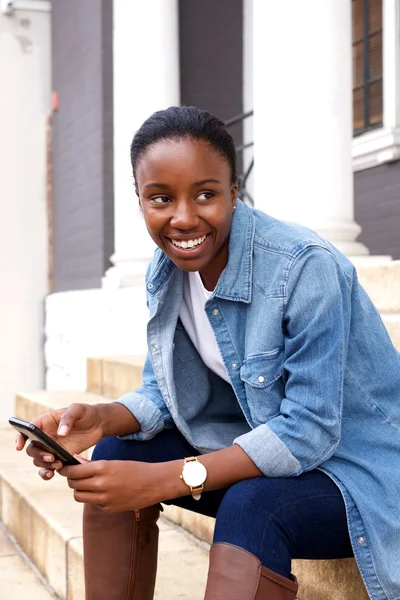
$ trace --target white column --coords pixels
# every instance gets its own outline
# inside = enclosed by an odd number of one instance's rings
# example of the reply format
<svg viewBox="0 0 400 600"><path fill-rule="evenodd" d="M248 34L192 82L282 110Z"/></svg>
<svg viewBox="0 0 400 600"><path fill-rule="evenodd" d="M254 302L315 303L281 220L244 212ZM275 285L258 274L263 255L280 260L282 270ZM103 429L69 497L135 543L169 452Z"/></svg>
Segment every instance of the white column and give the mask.
<svg viewBox="0 0 400 600"><path fill-rule="evenodd" d="M328 239L347 255L355 256L368 254L367 248L355 240L361 229L354 221L353 194L353 179L351 155L352 125L352 58L351 35L351 2L347 0L281 0L277 2L254 0L254 71L255 205L273 216L307 225Z"/></svg>
<svg viewBox="0 0 400 600"><path fill-rule="evenodd" d="M20 390L33 391L43 388L44 378L43 341L43 302L48 291L47 272L48 264L46 198L46 123L50 110L51 86L51 18L48 5L44 3L42 12L37 5L29 11L28 2L24 2L25 9L16 8L9 16L0 12L0 71L2 79L0 98L0 262L1 291L0 296L0 423L4 423L14 411L15 394Z"/></svg>
<svg viewBox="0 0 400 600"><path fill-rule="evenodd" d="M114 55L113 59L114 79L114 196L115 218L115 252L111 258L114 267L107 272L103 282L104 287L125 287L142 283L146 266L153 251L153 244L148 234L143 220L139 213L137 198L135 194L130 159L130 145L134 134L146 118L156 111L179 103L179 53L178 0L114 0Z"/></svg>

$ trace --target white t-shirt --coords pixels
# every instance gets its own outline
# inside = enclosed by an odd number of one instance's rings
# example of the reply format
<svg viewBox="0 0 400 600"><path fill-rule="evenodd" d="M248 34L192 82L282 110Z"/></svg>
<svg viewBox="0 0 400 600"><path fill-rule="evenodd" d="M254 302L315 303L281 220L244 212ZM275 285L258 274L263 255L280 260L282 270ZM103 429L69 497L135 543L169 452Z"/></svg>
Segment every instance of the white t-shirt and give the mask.
<svg viewBox="0 0 400 600"><path fill-rule="evenodd" d="M191 340L205 364L215 373L229 383L231 383L226 369L211 326L204 308L206 302L213 293L204 288L199 272L185 272L184 276L182 305L180 311L180 318L185 329Z"/></svg>

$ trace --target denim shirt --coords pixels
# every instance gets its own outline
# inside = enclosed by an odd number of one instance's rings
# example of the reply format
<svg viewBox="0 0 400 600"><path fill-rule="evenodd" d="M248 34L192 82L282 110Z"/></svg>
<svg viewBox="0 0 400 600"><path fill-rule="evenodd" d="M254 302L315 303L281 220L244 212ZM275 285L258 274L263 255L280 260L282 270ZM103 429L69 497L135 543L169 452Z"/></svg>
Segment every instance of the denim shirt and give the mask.
<svg viewBox="0 0 400 600"><path fill-rule="evenodd" d="M232 385L210 371L200 358L179 320L184 273L158 248L148 270L146 283L150 319L148 325L148 353L143 373L143 386L117 400L131 410L141 425L141 431L128 437L144 440L151 438L164 428L176 426L189 442L203 454L237 443L266 476L292 477L315 468L321 469L337 483L344 498L353 550L370 598L374 600L400 600L400 355L394 347L377 311L359 283L353 264L328 242L304 227L281 222L248 207L239 201L233 219L229 243L229 261L205 307Z"/></svg>

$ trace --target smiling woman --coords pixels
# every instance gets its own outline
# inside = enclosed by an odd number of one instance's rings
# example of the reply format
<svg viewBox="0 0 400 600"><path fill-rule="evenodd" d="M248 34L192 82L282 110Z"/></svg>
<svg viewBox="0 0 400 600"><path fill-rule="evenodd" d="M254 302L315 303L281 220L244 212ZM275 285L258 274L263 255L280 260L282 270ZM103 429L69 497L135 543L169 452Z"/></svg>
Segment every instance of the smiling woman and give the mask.
<svg viewBox="0 0 400 600"><path fill-rule="evenodd" d="M228 260L228 239L237 196L236 159L234 143L221 121L208 113L188 108L171 107L168 111L157 113L144 124L134 139L131 148L131 157L137 192L148 230L153 240L171 259L178 267L188 271L199 271L206 288L213 290Z"/></svg>
<svg viewBox="0 0 400 600"><path fill-rule="evenodd" d="M151 116L135 135L130 149L136 190L149 234L158 246L147 272L148 353L143 372L143 385L114 402L88 406L79 404L44 415L33 422L74 454L96 444L92 461L59 470L84 506L84 556L87 600L152 600L155 586L160 501L217 518L204 600L295 600L298 586L291 569L292 558L327 559L355 557L371 600L398 600L400 596L400 513L396 509L400 492L400 453L400 359L375 308L358 282L354 266L334 247L309 229L279 221L248 207L237 198L235 151L232 139L219 119L194 107L172 107ZM63 466L31 446L27 449L45 480ZM25 446L20 437L16 448Z"/></svg>
<svg viewBox="0 0 400 600"><path fill-rule="evenodd" d="M228 162L207 141L184 138L176 141L165 140L159 141L151 146L136 166L135 177L140 203L148 230L153 240L171 259L177 266L187 271L199 271L206 286L210 290L214 289L220 275L228 260L228 240L236 198L237 185L231 181L231 174Z"/></svg>

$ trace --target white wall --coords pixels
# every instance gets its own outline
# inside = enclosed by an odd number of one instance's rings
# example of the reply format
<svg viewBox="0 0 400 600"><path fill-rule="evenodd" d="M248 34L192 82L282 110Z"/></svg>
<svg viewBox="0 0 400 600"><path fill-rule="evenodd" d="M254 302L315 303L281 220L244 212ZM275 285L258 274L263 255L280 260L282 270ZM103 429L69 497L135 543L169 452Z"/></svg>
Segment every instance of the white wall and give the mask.
<svg viewBox="0 0 400 600"><path fill-rule="evenodd" d="M45 355L47 368L46 385L47 390L84 390L86 386L86 358L98 356L134 355L144 356L147 348L146 331L148 313L144 286L134 286L121 289L97 289L56 293L48 296L46 302L46 332Z"/></svg>
<svg viewBox="0 0 400 600"><path fill-rule="evenodd" d="M0 105L0 422L4 421L13 413L14 395L17 390L35 390L43 386L43 303L47 288L46 177L46 119L50 106L50 13L46 10L16 10L12 16L0 15L0 72L1 82Z"/></svg>

